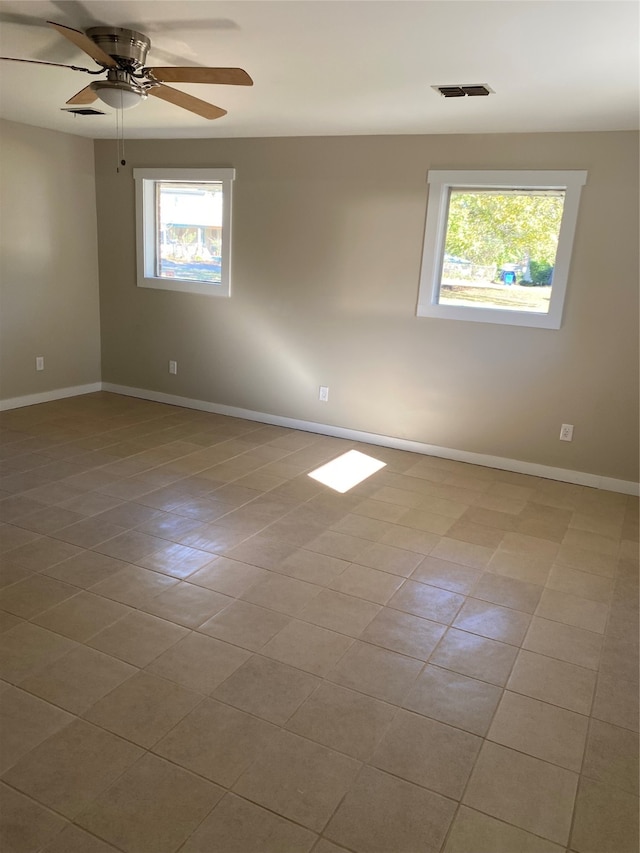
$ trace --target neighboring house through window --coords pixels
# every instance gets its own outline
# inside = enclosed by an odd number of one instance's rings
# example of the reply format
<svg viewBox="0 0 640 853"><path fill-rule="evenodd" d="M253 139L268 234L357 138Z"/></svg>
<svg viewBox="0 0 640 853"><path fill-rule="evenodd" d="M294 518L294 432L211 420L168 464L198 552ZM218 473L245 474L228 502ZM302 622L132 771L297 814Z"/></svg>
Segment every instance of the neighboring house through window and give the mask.
<svg viewBox="0 0 640 853"><path fill-rule="evenodd" d="M137 286L209 295L230 296L231 202L231 188L236 171L232 169L134 169L136 189L137 246Z"/></svg>

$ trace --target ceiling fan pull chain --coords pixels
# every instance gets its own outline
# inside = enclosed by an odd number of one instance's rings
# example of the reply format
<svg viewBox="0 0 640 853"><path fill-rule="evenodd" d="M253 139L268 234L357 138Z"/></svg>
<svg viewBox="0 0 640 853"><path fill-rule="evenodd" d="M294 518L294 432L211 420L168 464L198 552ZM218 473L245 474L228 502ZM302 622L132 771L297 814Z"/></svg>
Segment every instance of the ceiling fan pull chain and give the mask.
<svg viewBox="0 0 640 853"><path fill-rule="evenodd" d="M119 112L116 108L115 112L115 116L116 146L115 150L116 156L116 172L119 173L119 123Z"/></svg>
<svg viewBox="0 0 640 853"><path fill-rule="evenodd" d="M124 166L126 165L125 154L125 148L124 125L124 116L123 95L121 92L120 123L121 121L121 149L120 164L118 165Z"/></svg>
<svg viewBox="0 0 640 853"><path fill-rule="evenodd" d="M119 174L120 170L121 150L123 130L123 110L119 107L115 109L116 125L116 172Z"/></svg>
<svg viewBox="0 0 640 853"><path fill-rule="evenodd" d="M115 110L116 124L116 172L120 173L120 166L125 166L126 164L125 156L124 129L124 110L122 104ZM121 102L122 100L122 92L121 94Z"/></svg>

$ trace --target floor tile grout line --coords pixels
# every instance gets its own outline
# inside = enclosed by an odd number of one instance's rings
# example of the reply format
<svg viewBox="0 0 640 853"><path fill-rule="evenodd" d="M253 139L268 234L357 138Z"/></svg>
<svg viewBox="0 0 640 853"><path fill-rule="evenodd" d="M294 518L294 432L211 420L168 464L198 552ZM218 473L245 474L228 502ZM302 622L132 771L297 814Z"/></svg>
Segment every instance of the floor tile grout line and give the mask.
<svg viewBox="0 0 640 853"><path fill-rule="evenodd" d="M51 840L55 840L58 837L70 826L78 827L96 839L103 841L100 837L87 830L75 823L75 818L71 818L57 811L50 806L38 800L29 794L17 788L2 778L1 783L5 785L13 791L35 804L39 807L65 821L65 823ZM115 847L124 853L123 848ZM39 851L43 848L39 847Z"/></svg>
<svg viewBox="0 0 640 853"><path fill-rule="evenodd" d="M600 677L600 669L601 657L596 675L596 679L589 710L589 720L585 743L574 803L567 847L571 849L574 834L578 804L578 800L580 793L584 776L584 768L586 760L589 743L589 737L592 725L593 715L597 694ZM609 606L605 628L603 635L603 647L607 629L611 622L611 609ZM616 570L616 582L619 572L619 558Z"/></svg>
<svg viewBox="0 0 640 853"><path fill-rule="evenodd" d="M410 611L404 611L390 604L390 600L388 600L386 604L382 604L379 602L375 602L370 599L361 599L360 596L355 596L351 595L350 597L356 598L359 600L369 601L374 604L384 607L391 607L391 609L398 610L398 612L408 613L410 615L416 616L416 618L421 618L431 622L435 622L438 624L444 624L451 627L456 617L449 622L440 622L431 618L424 616L418 616L415 614L411 614ZM178 582L189 583L189 577L192 575L185 576L184 578L176 577L165 572L159 571L155 569L146 569L146 567L138 567L147 571L153 571L162 576L167 577L175 578ZM467 601L471 598L471 599L485 602L489 605L493 604L485 599L475 599L472 594L467 594L465 597ZM91 590L93 586L95 586L102 581L98 581L90 587L77 587L79 592L83 591L86 592ZM326 585L318 583L314 583L313 581L302 581L305 583L310 583L314 585L318 586L323 589L327 589ZM270 571L276 574L286 577L290 577L292 576L284 575L276 570L268 569L263 569L266 571ZM578 626L571 626L571 623L561 622L557 620L548 620L562 624L567 625L570 627L580 627ZM3 589L8 589L23 581L18 581L8 585ZM396 590L399 591L407 580L411 580L411 578L404 578L400 587ZM515 612L526 613L526 611L520 611L515 608L507 607L505 609L514 610ZM47 568L53 568L53 566L58 565L65 562L67 558L65 559ZM42 611L28 618L32 619L37 618L38 615L46 611ZM42 570L31 573L34 575L38 574L42 574L46 569ZM350 593L336 591L343 595L350 595ZM589 632L601 636L605 636L599 632ZM505 605L500 605L494 604L493 606L501 607L505 607ZM111 599L107 596L102 596L111 600L118 601L118 599ZM218 558L214 556L211 561L212 563ZM196 569L190 574L194 574L200 569ZM136 566L139 564L132 563L134 564L129 564L129 566ZM45 608L45 610L51 609L58 605L53 605L52 608ZM475 634L478 632L468 631L466 632ZM579 630L584 630L589 631L589 629L582 628ZM200 587L198 588L208 589L208 587ZM254 586L261 582L258 580ZM430 586L432 585L426 584L422 584L425 586ZM458 630L466 630L463 628L458 628ZM486 637L486 639L495 639L490 637ZM476 634L479 636L486 636L481 634ZM499 642L505 642L498 640L493 640ZM507 645L513 645L515 644L507 643ZM531 614L532 619L535 613ZM297 580L294 576L292 579ZM125 605L128 606L135 606L133 605ZM27 578L23 579L27 581ZM249 590L245 590L246 593ZM118 602L124 604L124 602ZM194 584L196 586L200 585ZM162 594L161 592L157 594ZM460 607L458 611L460 611Z"/></svg>
<svg viewBox="0 0 640 853"><path fill-rule="evenodd" d="M94 723L86 719L86 713L94 706L90 706L90 708L85 710L82 714L76 714L72 712L62 706L58 706L46 699L42 701L46 701L55 706L60 708L68 713L72 713L78 720L83 720L91 725L96 726L99 728L105 728L99 724ZM324 682L323 678L318 685L314 689L313 693L302 702L298 707L298 708L291 712L287 720L282 723L279 728L284 731L290 731L285 728L287 723L300 707L316 692L321 687ZM324 746L324 745L304 735L300 735L299 733L295 732L296 733L291 732L291 733L308 741L324 747L325 748L344 754L352 758L349 753L344 753L340 750L333 747ZM401 710L403 710L407 713L414 714L417 716L425 717L426 715L407 709L402 705L395 705L392 703L386 703L392 705L395 709L394 719ZM201 700L195 707L199 707L202 702L207 699L212 700L212 699L217 702L223 702L221 704L230 705L224 700L218 699L212 696L210 692L207 694L200 694ZM118 734L116 736L131 743L139 748L143 749L148 752L153 752L153 748L155 744L148 747L143 747L138 743L136 741L132 741L121 734ZM436 720L434 718L426 717L427 719L431 719L436 722L440 722L440 724L454 728L457 730L462 731L469 734L468 730L460 728L455 726L451 726L451 724ZM257 716L257 715L239 708L233 705L229 706L232 707L240 711L258 719L264 720L265 718ZM180 720L167 732L162 735L156 743L160 740L168 735L170 731L172 731L175 726L179 725L182 720ZM530 753L527 753L512 747L506 747L520 753L521 754L530 756ZM425 662L425 666L421 669L420 673L418 673L414 679L413 684L414 684L424 670L427 664ZM561 765L556 765L552 762L547 761L544 759L537 759L553 766L563 767ZM162 680L169 681L167 682L177 684L180 686L178 682L174 682L170 679L167 679L162 676L157 676ZM487 731L487 735L483 736L480 736L485 743L488 739L488 732L490 728L491 723ZM418 787L423 787L427 790L433 790L434 793L439 793L439 792L421 785L418 783L411 783L414 784L418 784ZM368 765L368 760L362 760L362 763L367 766L374 766L372 765ZM506 687L501 688L502 692L502 697L504 694L507 691ZM496 710L492 716L492 720L496 713L500 703L496 704ZM21 687L19 683L14 686L22 690L26 689ZM108 729L103 729L112 734L117 734L111 730L107 728ZM121 685L116 686L111 692L113 692L118 689ZM369 698L375 698L377 697L372 697L368 694L360 694L365 696L369 696ZM405 700L410 690L408 688L405 695ZM135 676L135 674L128 678L124 683L129 680ZM375 751L375 747L371 753L370 757L372 757ZM388 771L382 771L390 774L388 775L396 775ZM36 695L38 694L29 694L37 696L35 697L41 699L43 698ZM105 694L106 695L100 698L105 699L109 694ZM143 672L146 670L140 669L139 672ZM397 778L401 779L405 777L398 776ZM380 735L380 740L381 740L384 735ZM468 781L471 777L471 772L468 779ZM195 775L201 775L196 772ZM355 693L360 691L354 690ZM224 681L219 683L221 684L225 682ZM343 686L341 685L337 685L338 687ZM189 713L196 709L194 708ZM201 777L206 779L208 777ZM352 688L345 688L348 689L354 689ZM25 691L29 693L31 691ZM378 701L384 701L383 699ZM550 704L549 702L544 704ZM478 757L476 756L476 762ZM404 779L408 782L409 780ZM101 701L100 699L96 701ZM478 753L479 756L480 749ZM359 758L355 760L360 760ZM170 763L175 763L174 761ZM180 764L176 766L181 766ZM193 770L189 772L194 772ZM569 772L574 772L573 770ZM219 784L218 782L214 784ZM445 794L441 796L446 796ZM232 673L229 677L231 677ZM391 726L392 720L390 724ZM171 759L165 759L170 760ZM475 767L475 761L474 764ZM465 788L466 791L466 785Z"/></svg>
<svg viewBox="0 0 640 853"><path fill-rule="evenodd" d="M464 804L464 799L468 789L474 772L479 760L483 748L488 741L488 736L499 708L507 691L507 686L516 663L517 655L511 666L510 673L501 689L501 694L500 698L496 704L485 734L482 738L482 742L471 768L459 800L453 817L440 850L443 851L447 843L456 819L460 810ZM472 808L470 805L466 808Z"/></svg>
<svg viewBox="0 0 640 853"><path fill-rule="evenodd" d="M99 633L127 616L130 613L126 613L119 617L113 622L101 627L96 633L91 635L83 640L78 640L66 634L61 634L59 635L76 642L84 643L91 639ZM516 648L523 650L522 643L518 646L514 644L506 643L502 641L495 640L491 638L484 637L484 635L476 634L474 632L470 632L463 630L465 629L457 628L455 629L464 633L469 633L473 636L477 636L486 639L490 640L492 642L496 642ZM558 660L562 663L566 663L571 666L577 667L580 669L584 669L587 671L592 672L595 670L576 664L570 663L546 654L539 652L532 652L532 654L542 655L540 656L548 657L553 660ZM163 620L187 629L191 631L200 633L198 629L202 626L201 625L191 626L186 626L181 623L175 622L169 619L162 617L155 617L158 618L163 619ZM371 644L381 648L386 648L387 650L411 659L423 661L423 658L416 658L411 655L402 652L398 652L394 649L390 649L383 645L375 642ZM33 616L25 621L38 625L33 620L54 609L60 605L56 604ZM149 613L141 607L123 603L116 600L115 599L116 603L129 608L131 612L136 611L136 612ZM83 589L78 587L78 592L61 602L59 602L63 604L67 601L72 599L84 592L85 593L90 592L91 588ZM356 637L353 637L353 635L342 634L342 633L333 629L328 629L323 626L316 626L318 627L325 628L325 630L330 630L334 632L350 638L354 640L359 640L360 636L366 629L365 627L362 632ZM296 615L286 614L284 615L289 615L289 618L295 620L302 621L306 623L315 625L315 623L310 622L306 622L306 620L300 618L300 614ZM434 624L440 625L444 625L448 629L452 627L452 623L443 623L435 622ZM233 601L241 601L245 600L238 597L228 596L234 600L227 606L227 607L232 605ZM104 596L98 596L103 598L107 601L113 601L115 600ZM54 629L48 628L45 630L53 630L54 633L61 633ZM446 630L440 641L441 643L446 634ZM425 619L425 621L432 622L435 620ZM208 621L210 617L206 617L204 621ZM222 613L226 607L222 609L222 610L217 612ZM437 647L435 647L431 654L435 652ZM229 641L223 640L219 640L222 642L227 642ZM228 643L231 645L236 645L238 644L232 643ZM430 657L429 660L423 662L427 663L430 662ZM264 609L270 610L270 608L266 607ZM276 613L280 613L280 611L274 611ZM237 646L240 648L245 648L241 646ZM262 605L253 605L256 606L264 606ZM203 634L206 636L210 636L211 635ZM447 669L447 667L443 667L441 668ZM422 617L414 617L417 618L424 618ZM478 680L483 681L483 678ZM561 624L567 624L565 623L558 623ZM386 605L382 605L383 608ZM402 613L403 611L397 611ZM218 639L217 637L212 639ZM368 640L363 642L369 642ZM253 649L248 651L254 651ZM487 683L493 683L492 681ZM552 702L547 704L553 704ZM562 705L557 707L563 707ZM150 615L155 615L151 613ZM161 593L157 593L160 595Z"/></svg>

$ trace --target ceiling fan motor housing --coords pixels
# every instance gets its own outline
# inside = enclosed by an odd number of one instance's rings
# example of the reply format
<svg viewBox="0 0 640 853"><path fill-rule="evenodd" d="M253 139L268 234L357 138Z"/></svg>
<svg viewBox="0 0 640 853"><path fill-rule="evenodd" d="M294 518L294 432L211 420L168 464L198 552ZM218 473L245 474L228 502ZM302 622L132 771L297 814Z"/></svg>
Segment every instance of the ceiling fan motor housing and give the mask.
<svg viewBox="0 0 640 853"><path fill-rule="evenodd" d="M94 27L86 30L86 35L104 51L115 59L121 68L136 71L144 66L150 46L150 40L143 34L130 29L115 27Z"/></svg>

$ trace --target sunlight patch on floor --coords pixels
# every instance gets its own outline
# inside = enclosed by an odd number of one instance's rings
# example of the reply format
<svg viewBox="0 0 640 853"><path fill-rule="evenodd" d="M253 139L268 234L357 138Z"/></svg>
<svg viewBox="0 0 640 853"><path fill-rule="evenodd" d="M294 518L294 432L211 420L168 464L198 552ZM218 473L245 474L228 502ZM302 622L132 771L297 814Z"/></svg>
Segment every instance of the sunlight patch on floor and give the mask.
<svg viewBox="0 0 640 853"><path fill-rule="evenodd" d="M387 464L372 457L355 450L351 450L307 475L341 493L346 492L385 466Z"/></svg>

